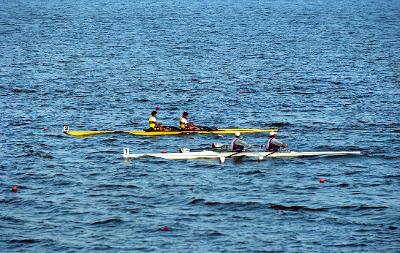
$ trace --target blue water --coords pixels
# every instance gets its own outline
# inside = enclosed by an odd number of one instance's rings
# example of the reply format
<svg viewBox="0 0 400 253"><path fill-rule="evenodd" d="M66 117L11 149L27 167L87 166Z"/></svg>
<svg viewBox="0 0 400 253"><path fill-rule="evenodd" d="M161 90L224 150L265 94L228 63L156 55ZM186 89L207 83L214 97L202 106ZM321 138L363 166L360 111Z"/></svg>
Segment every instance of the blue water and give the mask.
<svg viewBox="0 0 400 253"><path fill-rule="evenodd" d="M244 1L24 1L0 0L0 252L345 252L400 252L399 156L400 152L400 1L390 1L310 1L306 0ZM124 161L121 156L125 146L136 152L167 150L171 153L181 147L198 147L215 142L229 143L231 136L206 135L148 138L114 134L81 139L63 135L62 126L68 123L72 129L141 129L146 127L149 112L160 107L158 119L173 126L183 111L189 111L191 120L201 125L221 127L280 127L280 139L288 143L291 150L309 151L334 150L361 150L365 154L355 157L284 159L270 159L261 162L228 160L222 165L215 161L164 161L153 159ZM266 134L244 135L246 142L265 144ZM19 188L16 193L9 191L14 184ZM326 183L319 183L319 178L326 178ZM161 230L169 225L170 231Z"/></svg>

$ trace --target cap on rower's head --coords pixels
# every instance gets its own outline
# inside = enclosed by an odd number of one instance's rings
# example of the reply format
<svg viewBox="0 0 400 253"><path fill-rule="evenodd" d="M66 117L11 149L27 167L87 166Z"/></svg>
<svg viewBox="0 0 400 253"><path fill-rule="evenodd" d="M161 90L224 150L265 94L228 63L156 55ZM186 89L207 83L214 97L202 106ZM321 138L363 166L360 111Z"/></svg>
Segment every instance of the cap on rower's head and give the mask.
<svg viewBox="0 0 400 253"><path fill-rule="evenodd" d="M268 135L272 136L276 136L277 134L277 132L270 132L270 134Z"/></svg>
<svg viewBox="0 0 400 253"><path fill-rule="evenodd" d="M236 132L235 135L237 137L239 137L240 136L240 132Z"/></svg>
<svg viewBox="0 0 400 253"><path fill-rule="evenodd" d="M157 111L152 111L151 114L153 116L157 114Z"/></svg>
<svg viewBox="0 0 400 253"><path fill-rule="evenodd" d="M188 112L184 111L186 112L183 112L183 116L188 116Z"/></svg>

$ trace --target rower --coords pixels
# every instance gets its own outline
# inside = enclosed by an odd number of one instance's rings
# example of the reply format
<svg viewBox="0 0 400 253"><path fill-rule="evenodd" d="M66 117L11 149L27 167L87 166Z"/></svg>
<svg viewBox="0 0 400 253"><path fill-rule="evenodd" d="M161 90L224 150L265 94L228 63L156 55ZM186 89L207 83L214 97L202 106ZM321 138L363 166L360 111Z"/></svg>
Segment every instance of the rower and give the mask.
<svg viewBox="0 0 400 253"><path fill-rule="evenodd" d="M149 119L149 130L153 131L157 131L164 130L164 127L160 124L162 123L158 123L156 117L157 111L152 111L151 113L151 117Z"/></svg>
<svg viewBox="0 0 400 253"><path fill-rule="evenodd" d="M245 142L241 140L240 139L240 132L236 132L235 134L235 138L232 141L231 146L231 150L236 152L240 152L244 150L244 148L250 146L250 145Z"/></svg>
<svg viewBox="0 0 400 253"><path fill-rule="evenodd" d="M275 151L273 152L279 151L281 147L288 147L288 144L280 142L277 138L277 132L270 132L270 136L268 141L267 146L268 151Z"/></svg>
<svg viewBox="0 0 400 253"><path fill-rule="evenodd" d="M179 120L179 126L180 130L195 130L196 128L194 124L195 123L189 122L188 122L187 118L189 117L188 112L183 112L182 116Z"/></svg>

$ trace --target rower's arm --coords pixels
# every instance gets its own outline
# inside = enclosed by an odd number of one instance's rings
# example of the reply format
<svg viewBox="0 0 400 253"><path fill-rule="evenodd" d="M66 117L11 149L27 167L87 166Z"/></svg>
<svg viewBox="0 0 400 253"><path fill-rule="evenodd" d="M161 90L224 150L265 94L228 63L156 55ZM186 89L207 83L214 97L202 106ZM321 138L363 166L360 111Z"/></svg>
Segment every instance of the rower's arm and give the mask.
<svg viewBox="0 0 400 253"><path fill-rule="evenodd" d="M249 144L241 140L237 140L236 143L237 145L246 146L244 147L251 146Z"/></svg>
<svg viewBox="0 0 400 253"><path fill-rule="evenodd" d="M284 143L283 143L276 139L273 139L272 141L272 145L273 144L280 147L286 147L289 145Z"/></svg>

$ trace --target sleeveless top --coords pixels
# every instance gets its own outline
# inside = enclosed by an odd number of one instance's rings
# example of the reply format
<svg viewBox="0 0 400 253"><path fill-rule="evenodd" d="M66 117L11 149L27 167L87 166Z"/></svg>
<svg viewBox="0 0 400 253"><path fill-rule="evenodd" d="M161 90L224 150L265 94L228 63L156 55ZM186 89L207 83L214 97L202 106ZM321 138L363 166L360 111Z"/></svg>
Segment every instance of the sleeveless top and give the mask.
<svg viewBox="0 0 400 253"><path fill-rule="evenodd" d="M238 139L239 138L234 138L231 143L231 150L233 150L234 151L239 149L239 145L236 144L236 142Z"/></svg>
<svg viewBox="0 0 400 253"><path fill-rule="evenodd" d="M276 138L270 138L268 142L268 150L273 151L277 151L281 148L277 145L273 144L273 143L272 141Z"/></svg>

